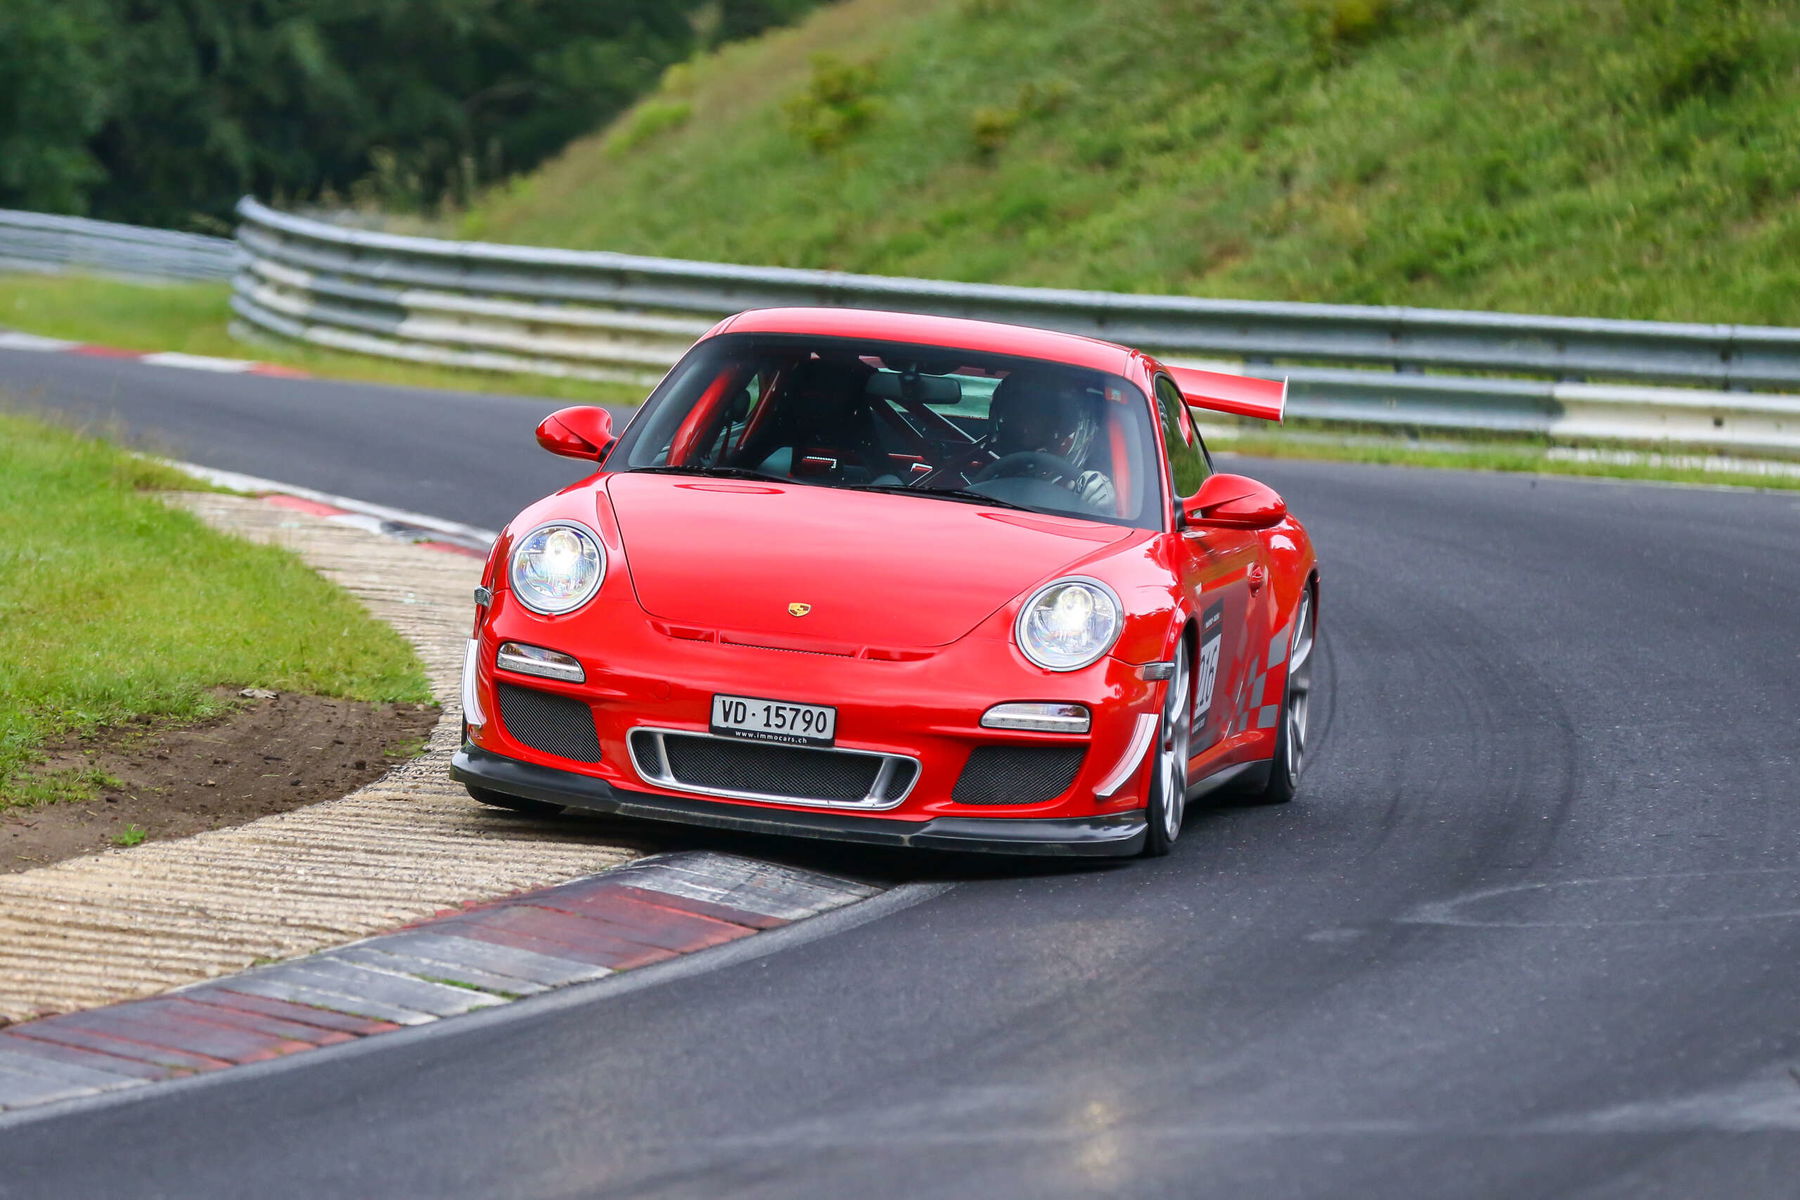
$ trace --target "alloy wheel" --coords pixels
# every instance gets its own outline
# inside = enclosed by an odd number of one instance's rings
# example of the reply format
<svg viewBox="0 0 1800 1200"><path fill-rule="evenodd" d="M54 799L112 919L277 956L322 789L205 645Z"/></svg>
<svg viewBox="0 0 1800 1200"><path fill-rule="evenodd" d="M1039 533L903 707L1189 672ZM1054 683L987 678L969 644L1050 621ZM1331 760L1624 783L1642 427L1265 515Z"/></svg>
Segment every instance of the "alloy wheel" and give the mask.
<svg viewBox="0 0 1800 1200"><path fill-rule="evenodd" d="M1158 768L1163 799L1162 816L1166 839L1171 843L1179 837L1185 810L1185 794L1191 730L1191 721L1188 709L1189 679L1187 650L1184 642L1176 648L1173 671L1166 690L1160 733Z"/></svg>
<svg viewBox="0 0 1800 1200"><path fill-rule="evenodd" d="M1289 656L1288 693L1286 720L1286 769L1291 780L1298 781L1305 761L1307 726L1312 673L1312 658L1316 640L1312 593L1309 587L1302 594L1296 615Z"/></svg>

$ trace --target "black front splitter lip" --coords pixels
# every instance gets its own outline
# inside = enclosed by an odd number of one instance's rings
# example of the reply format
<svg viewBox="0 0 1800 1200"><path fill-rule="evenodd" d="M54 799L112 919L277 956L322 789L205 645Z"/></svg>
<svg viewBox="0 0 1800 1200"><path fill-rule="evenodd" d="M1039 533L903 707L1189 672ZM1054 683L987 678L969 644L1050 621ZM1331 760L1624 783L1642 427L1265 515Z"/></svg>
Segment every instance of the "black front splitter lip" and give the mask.
<svg viewBox="0 0 1800 1200"><path fill-rule="evenodd" d="M1022 855L1091 856L1129 856L1141 852L1148 832L1142 810L1106 816L1066 819L943 817L921 822L833 813L805 813L724 802L669 797L621 789L600 780L498 755L466 743L453 757L450 776L459 782L526 799L631 817L766 834L807 837L876 845Z"/></svg>

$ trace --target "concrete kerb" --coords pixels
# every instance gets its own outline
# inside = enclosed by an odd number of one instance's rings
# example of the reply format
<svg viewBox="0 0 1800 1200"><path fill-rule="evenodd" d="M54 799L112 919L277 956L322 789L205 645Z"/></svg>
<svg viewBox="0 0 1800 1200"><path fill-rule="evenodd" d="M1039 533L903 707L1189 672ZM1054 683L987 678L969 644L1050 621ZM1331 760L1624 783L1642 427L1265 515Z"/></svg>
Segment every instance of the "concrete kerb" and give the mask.
<svg viewBox="0 0 1800 1200"><path fill-rule="evenodd" d="M853 929L933 898L950 889L950 883L903 884L868 899L714 948L704 956L682 955L639 969L576 982L504 1005L479 1008L450 1022L434 1021L420 1025L379 1029L390 1036L375 1038L353 1034L332 1048L338 1057L416 1046L422 1041L478 1032L496 1022L537 1017L671 983L705 972L725 969ZM119 1059L118 1073L128 1073L132 1078L107 1080L104 1087L65 1084L60 1092L0 1110L0 1130L74 1111L92 1111L134 1101L139 1095L132 1080L159 1083L158 1093L196 1090L213 1086L225 1079L249 1082L305 1065L291 1054L240 1065L224 1076L215 1071L191 1071L172 1078L165 1069ZM313 1020L336 1021L337 1015L315 1008Z"/></svg>
<svg viewBox="0 0 1800 1200"><path fill-rule="evenodd" d="M23 1022L0 1030L0 1109L22 1107L250 1061L482 1008L714 946L866 899L880 890L860 883L716 853L687 853L637 862L636 847L600 844L580 825L526 819L481 808L447 779L447 761L460 738L459 678L477 562L463 553L440 553L334 517L322 502L196 493L173 497L217 528L290 548L398 629L416 647L444 712L423 755L345 798L192 837L97 854L0 878L0 1020Z"/></svg>

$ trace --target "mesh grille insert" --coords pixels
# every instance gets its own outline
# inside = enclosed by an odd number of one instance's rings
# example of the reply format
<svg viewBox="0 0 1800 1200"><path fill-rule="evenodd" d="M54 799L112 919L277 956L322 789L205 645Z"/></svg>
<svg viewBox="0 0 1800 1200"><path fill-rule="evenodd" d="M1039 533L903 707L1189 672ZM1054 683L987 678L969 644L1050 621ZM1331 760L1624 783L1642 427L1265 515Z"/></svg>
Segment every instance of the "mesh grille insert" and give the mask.
<svg viewBox="0 0 1800 1200"><path fill-rule="evenodd" d="M974 805L1005 805L1038 803L1056 798L1071 787L1085 757L1086 745L1064 746L980 746L973 751L953 791L952 800L957 803Z"/></svg>
<svg viewBox="0 0 1800 1200"><path fill-rule="evenodd" d="M592 763L602 761L592 709L582 701L500 681L497 688L501 721L512 738L531 748L572 760Z"/></svg>
<svg viewBox="0 0 1800 1200"><path fill-rule="evenodd" d="M656 742L660 737L675 785L707 790L749 793L795 799L841 803L857 803L869 797L884 761L894 761L894 768L874 802L891 800L904 794L913 781L918 766L906 760L887 760L873 755L755 743L702 736L644 733L633 736L632 747L640 772L651 778L663 775L656 757Z"/></svg>

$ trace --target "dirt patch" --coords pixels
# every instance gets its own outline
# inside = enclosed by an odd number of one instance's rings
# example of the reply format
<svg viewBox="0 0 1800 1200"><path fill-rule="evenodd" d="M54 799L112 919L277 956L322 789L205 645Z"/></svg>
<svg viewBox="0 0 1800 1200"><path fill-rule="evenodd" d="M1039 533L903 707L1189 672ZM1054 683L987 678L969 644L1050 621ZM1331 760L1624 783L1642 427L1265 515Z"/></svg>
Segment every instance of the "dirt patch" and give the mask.
<svg viewBox="0 0 1800 1200"><path fill-rule="evenodd" d="M377 705L294 694L233 699L241 706L208 722L179 726L138 721L46 747L43 771L94 770L117 781L93 800L0 810L0 873L18 871L136 841L180 837L342 797L419 752L439 715L436 706L412 704Z"/></svg>

